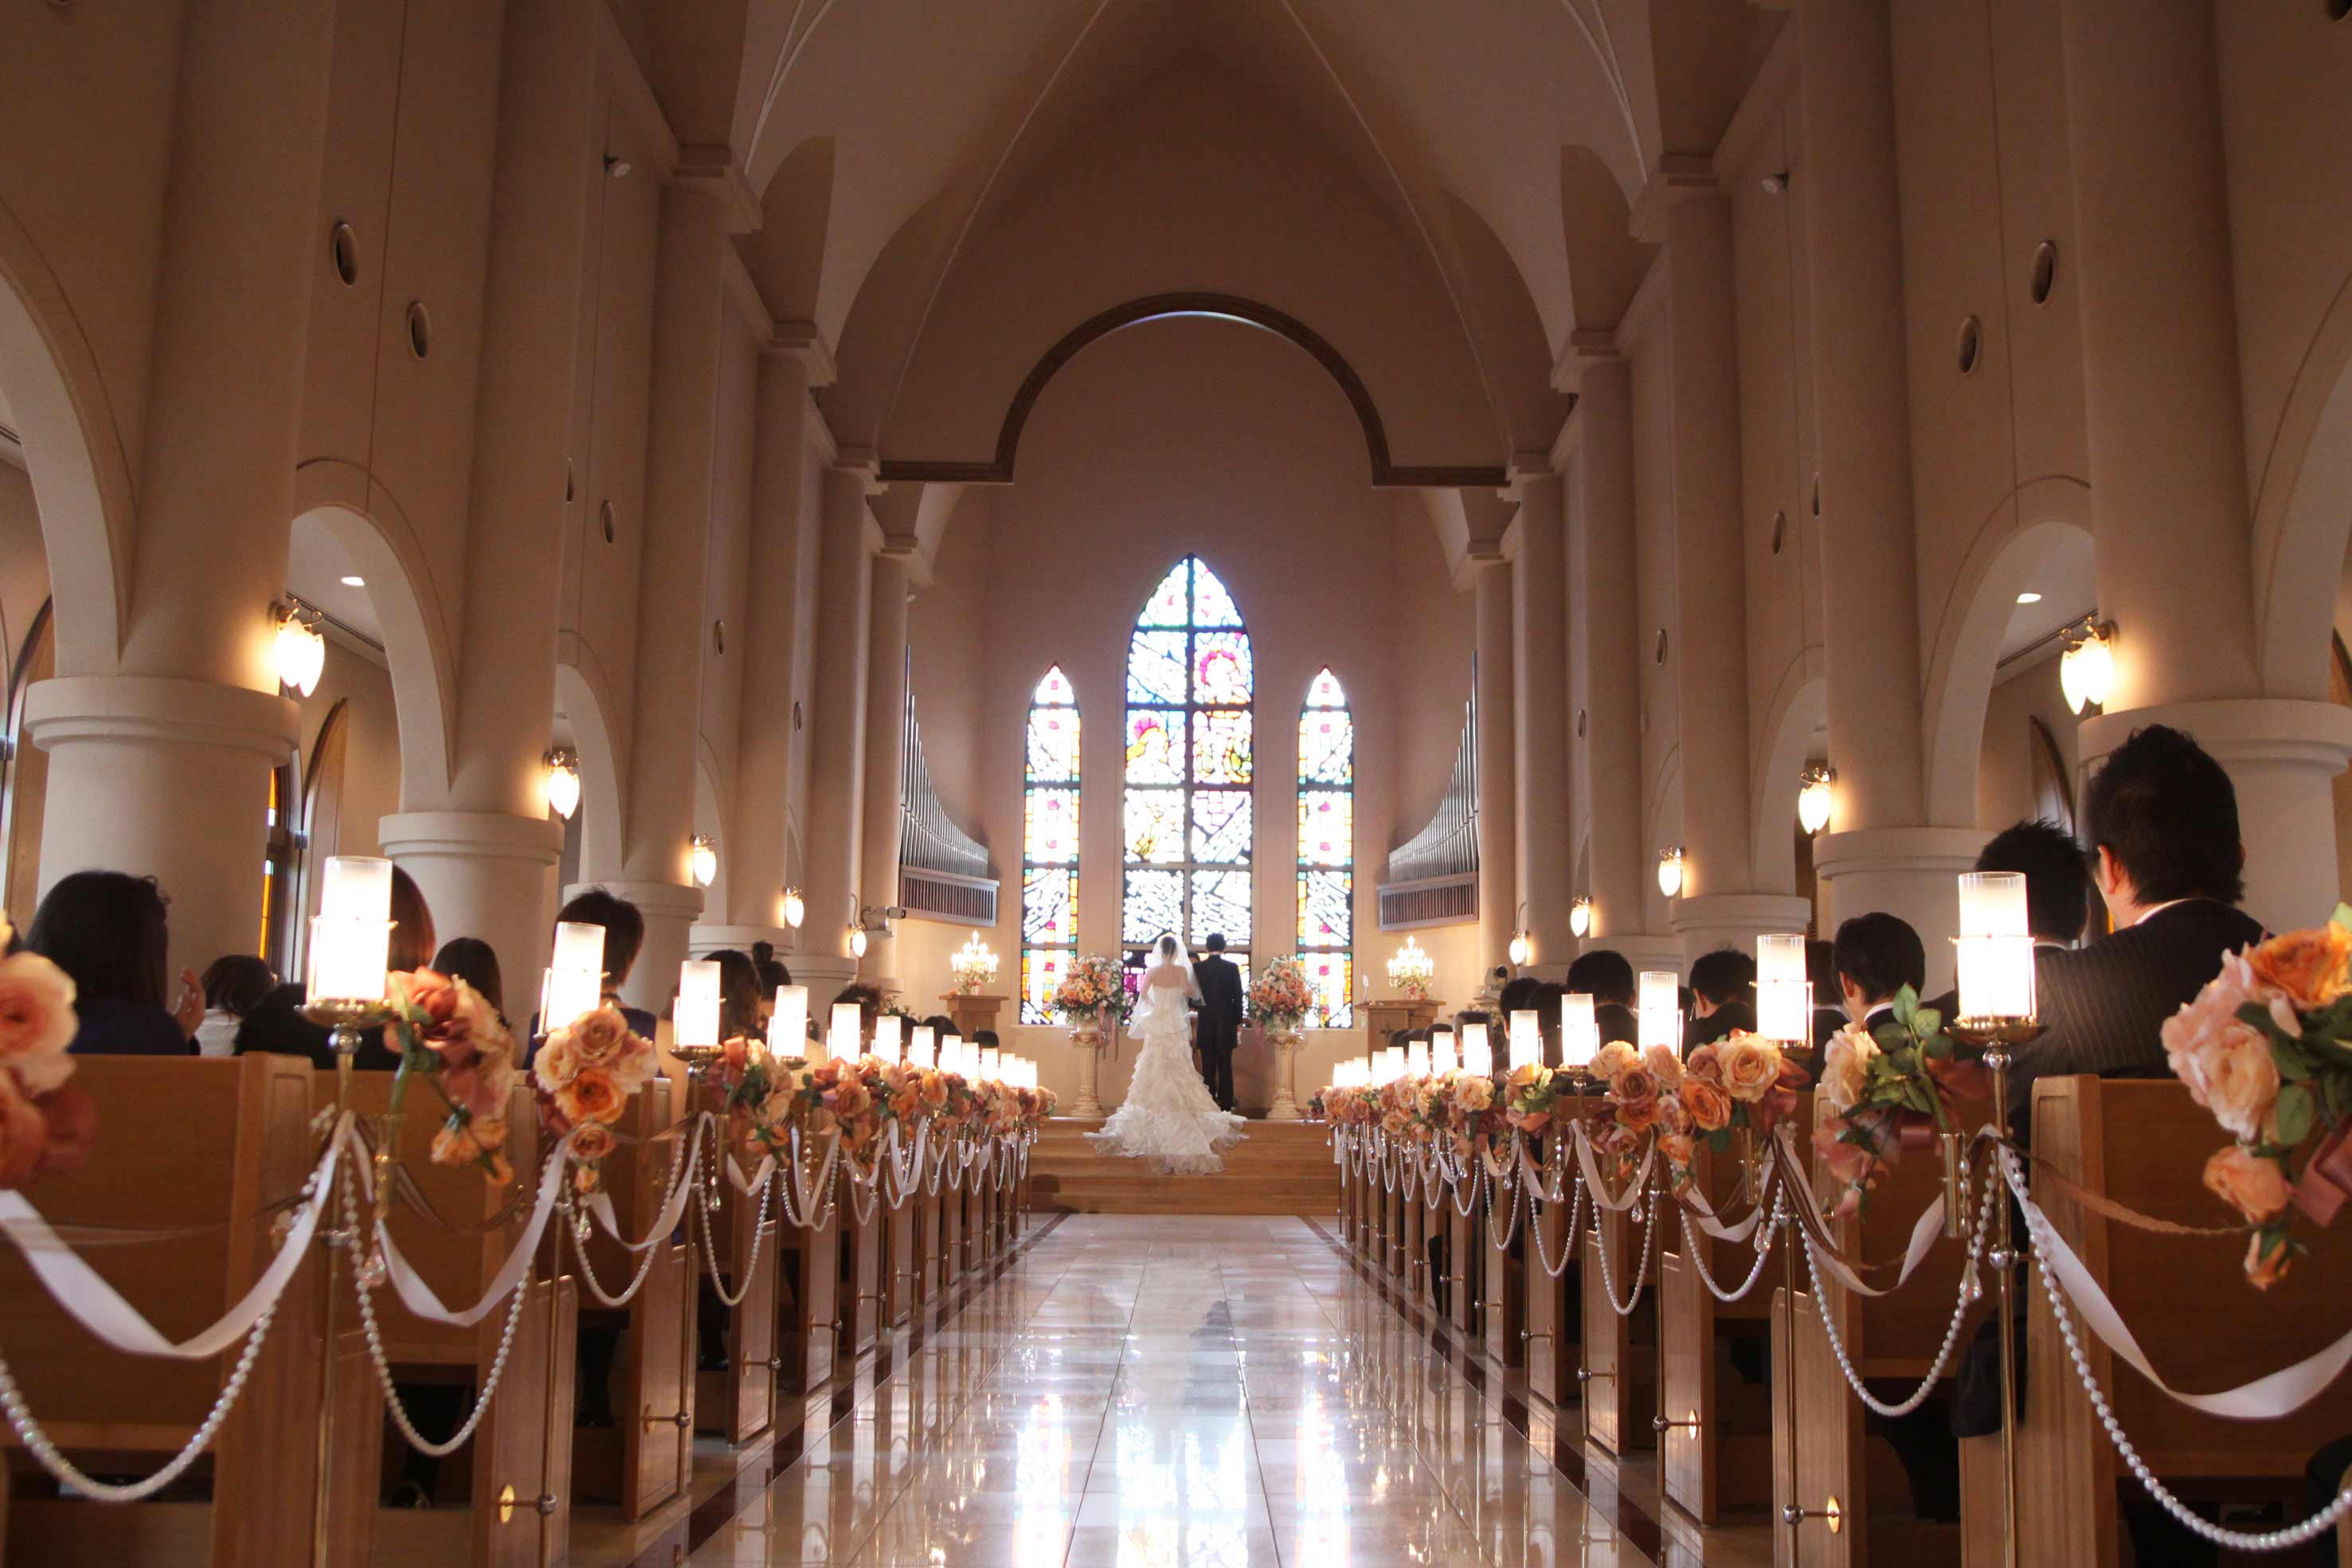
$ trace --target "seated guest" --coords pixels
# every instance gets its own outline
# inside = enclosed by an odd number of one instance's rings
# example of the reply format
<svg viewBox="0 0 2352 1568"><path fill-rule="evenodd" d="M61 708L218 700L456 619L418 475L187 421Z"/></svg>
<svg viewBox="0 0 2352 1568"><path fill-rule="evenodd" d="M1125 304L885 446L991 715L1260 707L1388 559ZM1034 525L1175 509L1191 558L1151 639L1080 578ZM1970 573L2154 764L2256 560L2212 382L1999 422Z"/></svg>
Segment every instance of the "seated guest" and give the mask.
<svg viewBox="0 0 2352 1568"><path fill-rule="evenodd" d="M184 970L178 1009L166 1010L167 906L154 879L110 871L85 871L63 877L42 899L24 939L25 947L50 958L75 984L79 1027L69 1049L76 1053L185 1055L194 1051L191 1037L203 1013L203 995L193 970Z"/></svg>
<svg viewBox="0 0 2352 1568"><path fill-rule="evenodd" d="M994 1030L982 1030L975 1033L972 1043L978 1048L987 1050L1001 1049L999 1036Z"/></svg>
<svg viewBox="0 0 2352 1568"><path fill-rule="evenodd" d="M1531 976L1520 975L1505 983L1498 994L1496 1009L1507 1027L1507 1020L1515 1012L1533 1009L1536 997L1541 992L1543 982Z"/></svg>
<svg viewBox="0 0 2352 1568"><path fill-rule="evenodd" d="M650 1040L656 1030L656 1019L650 1011L620 1002L620 988L625 983L642 947L645 933L643 915L632 903L602 889L592 889L572 897L558 912L557 922L595 925L604 929L604 1001L617 1008L634 1032ZM542 1020L534 1016L530 1030L535 1041L545 1027L570 1023L570 1019Z"/></svg>
<svg viewBox="0 0 2352 1568"><path fill-rule="evenodd" d="M789 968L775 957L773 945L763 941L753 944L750 955L756 972L758 988L761 998L761 1028L764 1032L779 988L793 983Z"/></svg>
<svg viewBox="0 0 2352 1568"><path fill-rule="evenodd" d="M720 1040L764 1039L764 1016L767 1009L762 1004L762 990L755 960L740 951L722 948L705 956L719 964ZM768 1000L772 1001L772 992L768 992Z"/></svg>
<svg viewBox="0 0 2352 1568"><path fill-rule="evenodd" d="M263 1052L308 1058L315 1068L329 1068L334 1064L331 1031L302 1016L306 992L301 985L289 983L276 986L241 1020L233 1045L234 1055ZM355 1068L372 1070L396 1069L399 1060L376 1033L364 1035L354 1061Z"/></svg>
<svg viewBox="0 0 2352 1568"><path fill-rule="evenodd" d="M2038 819L2018 822L1990 840L1976 860L1976 871L2019 873L2026 878L2028 923L2039 954L2053 949L2071 949L2081 938L2086 921L2092 883L2087 860L2074 837L2053 821Z"/></svg>
<svg viewBox="0 0 2352 1568"><path fill-rule="evenodd" d="M1565 981L1568 992L1592 994L1597 1006L1611 1004L1631 1008L1634 999L1635 980L1632 965L1622 954L1611 949L1595 949L1584 953L1571 963Z"/></svg>
<svg viewBox="0 0 2352 1568"><path fill-rule="evenodd" d="M206 1010L194 1036L198 1052L208 1057L230 1055L241 1019L277 985L277 976L265 960L253 955L234 954L216 958L203 973L202 985Z"/></svg>
<svg viewBox="0 0 2352 1568"><path fill-rule="evenodd" d="M430 967L437 947L433 917L419 886L404 870L396 865L393 868L390 907L393 923L387 952L387 968L394 972L409 972Z"/></svg>
<svg viewBox="0 0 2352 1568"><path fill-rule="evenodd" d="M1832 941L1814 938L1806 943L1807 977L1812 990L1812 1045L1817 1051L1824 1047L1830 1038L1839 1032L1848 1021L1842 1002Z"/></svg>
<svg viewBox="0 0 2352 1568"><path fill-rule="evenodd" d="M1736 1030L1753 1033L1757 1021L1754 1005L1756 964L1751 955L1728 947L1704 954L1692 964L1689 987L1695 998L1685 1030L1685 1052L1700 1045L1725 1040Z"/></svg>
<svg viewBox="0 0 2352 1568"><path fill-rule="evenodd" d="M943 1042L950 1035L957 1033L957 1027L952 1018L947 1015L933 1015L919 1020L921 1026L933 1030L934 1044Z"/></svg>
<svg viewBox="0 0 2352 1568"><path fill-rule="evenodd" d="M1892 1002L1901 988L1908 985L1916 997L1925 985L1926 959L1924 946L1916 929L1895 915L1875 911L1843 922L1836 933L1833 956L1838 987L1848 1017L1870 1030L1893 1020Z"/></svg>
<svg viewBox="0 0 2352 1568"><path fill-rule="evenodd" d="M2165 1077L2169 1071L2161 1038L2162 1024L2220 971L2223 956L2263 940L2262 925L2234 906L2242 894L2243 852L2233 786L2221 767L2184 733L2154 725L2136 732L2106 759L2085 790L2085 812L2095 859L2092 872L2115 932L2077 951L2043 950L2038 956L2039 1013L2046 1033L2017 1053L2010 1076L2011 1125L2023 1130L2032 1079L2044 1075L2092 1073L2113 1077Z"/></svg>
<svg viewBox="0 0 2352 1568"><path fill-rule="evenodd" d="M496 953L488 942L477 937L455 937L443 945L429 966L441 974L463 979L503 1016L502 974Z"/></svg>

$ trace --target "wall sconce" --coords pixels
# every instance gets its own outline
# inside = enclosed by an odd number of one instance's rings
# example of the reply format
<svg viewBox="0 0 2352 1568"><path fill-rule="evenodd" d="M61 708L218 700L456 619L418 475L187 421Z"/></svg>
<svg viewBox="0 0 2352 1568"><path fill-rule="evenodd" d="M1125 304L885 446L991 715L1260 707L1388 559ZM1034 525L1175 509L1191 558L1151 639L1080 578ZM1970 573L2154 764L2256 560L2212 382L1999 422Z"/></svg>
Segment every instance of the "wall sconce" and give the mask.
<svg viewBox="0 0 2352 1568"><path fill-rule="evenodd" d="M1534 944L1525 921L1527 904L1523 901L1518 906L1518 919L1508 945L1508 957L1515 967L1525 967L1534 956Z"/></svg>
<svg viewBox="0 0 2352 1568"><path fill-rule="evenodd" d="M1828 826L1832 815L1834 772L1827 764L1808 764L1802 773L1797 807L1800 824L1808 835L1818 835Z"/></svg>
<svg viewBox="0 0 2352 1568"><path fill-rule="evenodd" d="M1590 895L1579 895L1571 904L1569 919L1570 928L1573 936L1580 939L1589 935L1592 927L1593 904Z"/></svg>
<svg viewBox="0 0 2352 1568"><path fill-rule="evenodd" d="M853 958L862 959L866 954L868 943L864 920L864 911L859 896L854 893L850 895L851 916L845 927L847 949Z"/></svg>
<svg viewBox="0 0 2352 1568"><path fill-rule="evenodd" d="M715 880L718 869L718 861L715 841L709 835L697 834L690 840L690 868L693 880L698 886L708 889Z"/></svg>
<svg viewBox="0 0 2352 1568"><path fill-rule="evenodd" d="M570 748L557 747L545 754L546 773L544 787L548 805L562 819L568 821L575 813L581 798L581 782L576 754Z"/></svg>
<svg viewBox="0 0 2352 1568"><path fill-rule="evenodd" d="M1679 896L1683 889L1685 877L1685 852L1682 846L1676 845L1663 850L1659 856L1657 880L1662 894L1668 898Z"/></svg>
<svg viewBox="0 0 2352 1568"><path fill-rule="evenodd" d="M2113 622L2096 622L2087 615L2077 628L2070 628L2060 663L2061 689L2072 712L2079 715L2088 704L2104 708L2112 693L2114 671L2112 645L2116 629Z"/></svg>
<svg viewBox="0 0 2352 1568"><path fill-rule="evenodd" d="M802 891L796 886L786 886L782 896L782 915L787 926L797 933L805 917L805 904Z"/></svg>
<svg viewBox="0 0 2352 1568"><path fill-rule="evenodd" d="M314 612L298 600L288 600L272 606L277 618L274 652L278 676L282 685L308 697L315 692L323 671L325 643Z"/></svg>

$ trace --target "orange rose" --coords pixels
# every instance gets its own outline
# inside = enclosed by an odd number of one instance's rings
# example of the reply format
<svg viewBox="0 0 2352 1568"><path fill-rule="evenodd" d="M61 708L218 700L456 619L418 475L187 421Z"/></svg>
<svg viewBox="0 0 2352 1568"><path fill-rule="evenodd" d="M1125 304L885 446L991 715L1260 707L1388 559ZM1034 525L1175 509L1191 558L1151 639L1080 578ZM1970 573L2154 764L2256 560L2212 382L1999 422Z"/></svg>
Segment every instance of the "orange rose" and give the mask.
<svg viewBox="0 0 2352 1568"><path fill-rule="evenodd" d="M2245 1270L2250 1282L2259 1289L2266 1289L2290 1273L2293 1259L2293 1249L2285 1235L2259 1230L2251 1239L2245 1264Z"/></svg>
<svg viewBox="0 0 2352 1568"><path fill-rule="evenodd" d="M1697 1129L1711 1133L1728 1124L1731 1109L1730 1097L1721 1086L1706 1080L1686 1075L1680 1092L1680 1100Z"/></svg>
<svg viewBox="0 0 2352 1568"><path fill-rule="evenodd" d="M1659 1138L1658 1146L1661 1153L1674 1165L1686 1166L1691 1163L1695 1150L1694 1141L1688 1134L1667 1134Z"/></svg>
<svg viewBox="0 0 2352 1568"><path fill-rule="evenodd" d="M1612 1084L1612 1092L1622 1104L1655 1101L1660 1092L1660 1085L1656 1075L1646 1067L1628 1067L1617 1075Z"/></svg>
<svg viewBox="0 0 2352 1568"><path fill-rule="evenodd" d="M2207 1188L2239 1210L2251 1222L2260 1226L2282 1213L2291 1201L2292 1193L2277 1163L2235 1145L2216 1152L2204 1166L2203 1181Z"/></svg>
<svg viewBox="0 0 2352 1568"><path fill-rule="evenodd" d="M574 1124L594 1122L610 1124L617 1121L624 1113L626 1099L610 1074L597 1068L588 1067L577 1073L571 1082L555 1090L554 1098L558 1110Z"/></svg>
<svg viewBox="0 0 2352 1568"><path fill-rule="evenodd" d="M618 1061L632 1034L619 1009L606 1005L583 1014L568 1027L581 1062L588 1066L602 1067Z"/></svg>
<svg viewBox="0 0 2352 1568"><path fill-rule="evenodd" d="M1683 1064L1685 1076L1719 1082L1721 1074L1719 1051L1717 1044L1710 1042L1695 1048ZM1733 1039L1740 1038L1738 1030L1734 1032Z"/></svg>
<svg viewBox="0 0 2352 1568"><path fill-rule="evenodd" d="M1734 1099L1751 1103L1761 1100L1776 1082L1781 1063L1779 1050L1754 1038L1734 1038L1719 1047L1718 1059L1723 1089Z"/></svg>
<svg viewBox="0 0 2352 1568"><path fill-rule="evenodd" d="M1648 1071L1656 1078L1663 1092L1673 1092L1680 1084L1684 1076L1684 1067L1679 1056L1670 1048L1664 1045L1651 1045L1643 1053L1643 1062Z"/></svg>
<svg viewBox="0 0 2352 1568"><path fill-rule="evenodd" d="M608 1155L618 1146L617 1137L609 1127L600 1123L589 1123L577 1126L572 1134L570 1147L574 1159L593 1162Z"/></svg>
<svg viewBox="0 0 2352 1568"><path fill-rule="evenodd" d="M2347 963L2352 961L2352 932L2331 922L2315 929L2286 933L2263 943L2247 956L2255 977L2284 993L2295 1009L2306 1011L2328 1005L2352 989L2352 978L2347 978Z"/></svg>
<svg viewBox="0 0 2352 1568"><path fill-rule="evenodd" d="M74 982L47 956L22 951L0 960L0 1064L14 1071L25 1093L38 1095L58 1087L73 1073L75 1064L67 1052L77 1029Z"/></svg>
<svg viewBox="0 0 2352 1568"><path fill-rule="evenodd" d="M1617 1124L1627 1132L1637 1134L1647 1130L1656 1123L1659 1112L1659 1103L1654 1095L1642 1100L1620 1103L1613 1112Z"/></svg>

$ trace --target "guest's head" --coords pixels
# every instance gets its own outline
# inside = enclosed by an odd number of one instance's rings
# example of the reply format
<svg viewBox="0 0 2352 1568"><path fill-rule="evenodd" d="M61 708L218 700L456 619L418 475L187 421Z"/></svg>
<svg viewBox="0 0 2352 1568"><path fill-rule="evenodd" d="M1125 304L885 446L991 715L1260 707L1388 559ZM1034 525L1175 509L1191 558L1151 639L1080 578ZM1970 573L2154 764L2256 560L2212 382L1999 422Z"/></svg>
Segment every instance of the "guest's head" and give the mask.
<svg viewBox="0 0 2352 1568"><path fill-rule="evenodd" d="M165 901L154 879L110 871L85 871L62 877L41 900L24 941L26 947L51 959L72 979L79 998L165 1006L168 940Z"/></svg>
<svg viewBox="0 0 2352 1568"><path fill-rule="evenodd" d="M932 1030L935 1041L942 1040L948 1036L957 1032L957 1025L950 1015L932 1015L920 1020L920 1024Z"/></svg>
<svg viewBox="0 0 2352 1568"><path fill-rule="evenodd" d="M762 991L755 963L750 956L735 949L722 949L707 954L707 959L719 963L720 1004L719 1034L721 1040L758 1038L761 1033Z"/></svg>
<svg viewBox="0 0 2352 1568"><path fill-rule="evenodd" d="M1000 1041L997 1032L992 1030L982 1030L976 1032L973 1038L973 1043L978 1047L983 1049L1000 1049Z"/></svg>
<svg viewBox="0 0 2352 1568"><path fill-rule="evenodd" d="M310 1057L315 1061L324 1061L330 1031L302 1017L300 1010L305 1003L305 988L297 984L281 984L271 988L241 1019L231 1048L236 1055L261 1052Z"/></svg>
<svg viewBox="0 0 2352 1568"><path fill-rule="evenodd" d="M1484 1009L1465 1009L1457 1011L1454 1016L1453 1029L1458 1039L1465 1026L1475 1023L1488 1026L1491 1034L1496 1026L1494 1015Z"/></svg>
<svg viewBox="0 0 2352 1568"><path fill-rule="evenodd" d="M601 889L592 889L575 895L562 907L557 917L559 922L600 925L604 933L603 961L606 990L617 990L625 981L642 947L645 933L644 917L634 904Z"/></svg>
<svg viewBox="0 0 2352 1568"><path fill-rule="evenodd" d="M405 871L395 864L392 871L390 908L393 924L387 953L387 968L396 972L407 972L429 967L436 948L434 921L421 889Z"/></svg>
<svg viewBox="0 0 2352 1568"><path fill-rule="evenodd" d="M1690 988L1694 995L1693 1016L1706 1018L1722 1007L1734 1001L1753 1001L1757 967L1752 955L1727 946L1706 953L1694 961L1690 973Z"/></svg>
<svg viewBox="0 0 2352 1568"><path fill-rule="evenodd" d="M1500 989L1496 1009L1507 1021L1514 1012L1534 1009L1536 998L1543 988L1543 982L1532 976L1522 975L1513 978Z"/></svg>
<svg viewBox="0 0 2352 1568"><path fill-rule="evenodd" d="M1595 998L1596 1005L1610 1004L1630 1008L1633 1000L1635 981L1632 965L1622 955L1612 949L1594 949L1582 954L1571 963L1566 982L1569 992L1588 993Z"/></svg>
<svg viewBox="0 0 2352 1568"><path fill-rule="evenodd" d="M2088 909L2090 877L2087 861L2072 835L2049 820L2037 819L2016 823L1990 839L1977 858L1976 871L2023 873L2026 882L2028 921L2032 936L2042 941L2071 943L2081 937Z"/></svg>
<svg viewBox="0 0 2352 1568"><path fill-rule="evenodd" d="M772 944L761 940L753 944L750 956L757 972L759 987L764 998L772 1004L775 991L780 988L793 983L788 967L776 958Z"/></svg>
<svg viewBox="0 0 2352 1568"><path fill-rule="evenodd" d="M462 979L500 1012L504 1009L501 969L495 951L485 939L460 936L446 941L434 956L430 967L442 974Z"/></svg>
<svg viewBox="0 0 2352 1568"><path fill-rule="evenodd" d="M1566 985L1557 982L1546 982L1540 985L1531 1005L1538 1015L1539 1029L1548 1039L1556 1039L1560 1027L1563 1001L1567 992Z"/></svg>
<svg viewBox="0 0 2352 1568"><path fill-rule="evenodd" d="M1837 932L1833 949L1840 990L1851 1016L1859 1021L1872 1009L1892 998L1906 984L1916 994L1925 988L1926 956L1922 939L1908 923L1891 914L1874 911L1843 922Z"/></svg>
<svg viewBox="0 0 2352 1568"><path fill-rule="evenodd" d="M1817 1008L1834 1008L1839 1004L1840 995L1834 943L1829 939L1811 938L1805 945L1807 978L1811 987L1813 1005Z"/></svg>
<svg viewBox="0 0 2352 1568"><path fill-rule="evenodd" d="M253 955L235 954L219 956L202 973L201 985L206 1008L241 1019L278 984L275 973L265 960Z"/></svg>
<svg viewBox="0 0 2352 1568"><path fill-rule="evenodd" d="M2130 925L2148 908L2174 900L2200 897L2235 904L2242 896L2243 850L2234 789L2225 770L2188 736L2168 727L2152 726L2137 730L2107 758L2087 785L2085 810L2097 884L2118 928Z"/></svg>
<svg viewBox="0 0 2352 1568"><path fill-rule="evenodd" d="M1222 933L1212 933L1205 938L1205 947L1210 954L1223 954L1226 948L1226 936Z"/></svg>

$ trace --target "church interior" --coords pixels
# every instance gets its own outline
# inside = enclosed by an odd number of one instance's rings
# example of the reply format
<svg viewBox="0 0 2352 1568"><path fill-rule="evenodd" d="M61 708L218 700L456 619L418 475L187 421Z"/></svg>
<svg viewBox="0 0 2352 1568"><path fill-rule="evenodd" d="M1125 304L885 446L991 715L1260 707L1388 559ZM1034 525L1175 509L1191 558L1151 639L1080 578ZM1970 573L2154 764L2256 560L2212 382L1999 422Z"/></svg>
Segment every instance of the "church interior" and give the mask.
<svg viewBox="0 0 2352 1568"><path fill-rule="evenodd" d="M2051 1568L2352 1562L2352 0L13 0L0 25L0 1565L1316 1564ZM1165 936L1187 977L1168 1044L1216 1153L1180 1168L1116 1138L1154 1053L1137 1007Z"/></svg>

